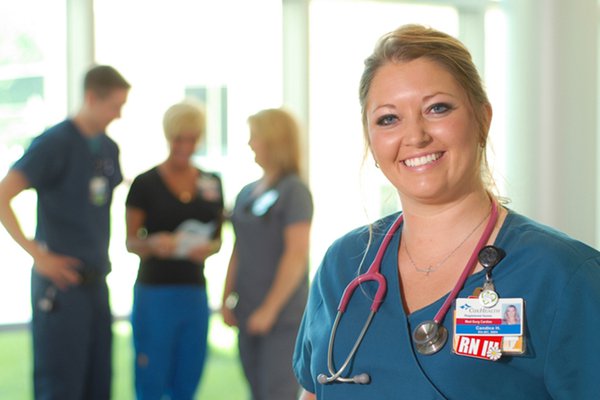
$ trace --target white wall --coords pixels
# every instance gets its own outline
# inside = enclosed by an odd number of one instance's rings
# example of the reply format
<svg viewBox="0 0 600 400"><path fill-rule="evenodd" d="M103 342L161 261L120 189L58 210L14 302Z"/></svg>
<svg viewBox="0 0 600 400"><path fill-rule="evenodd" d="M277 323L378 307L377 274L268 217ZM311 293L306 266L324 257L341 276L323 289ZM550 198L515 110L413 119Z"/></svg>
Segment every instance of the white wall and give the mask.
<svg viewBox="0 0 600 400"><path fill-rule="evenodd" d="M597 200L598 183L597 146L598 118L598 38L598 7L595 0L507 0L509 64L507 117L507 193L513 201L512 207L525 214L560 229L592 245L598 245Z"/></svg>

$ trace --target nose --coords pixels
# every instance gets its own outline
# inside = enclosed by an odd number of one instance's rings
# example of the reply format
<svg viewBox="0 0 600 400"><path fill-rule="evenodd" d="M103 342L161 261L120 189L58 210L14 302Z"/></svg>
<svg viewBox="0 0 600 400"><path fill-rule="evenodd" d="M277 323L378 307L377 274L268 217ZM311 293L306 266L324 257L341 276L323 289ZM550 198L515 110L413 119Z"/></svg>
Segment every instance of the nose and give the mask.
<svg viewBox="0 0 600 400"><path fill-rule="evenodd" d="M190 155L193 154L196 148L196 144L193 142L185 142L182 147L185 153Z"/></svg>
<svg viewBox="0 0 600 400"><path fill-rule="evenodd" d="M405 130L403 138L403 142L406 146L419 147L419 148L424 147L430 143L431 143L432 139L431 135L429 135L426 122L421 115L409 119L405 119Z"/></svg>

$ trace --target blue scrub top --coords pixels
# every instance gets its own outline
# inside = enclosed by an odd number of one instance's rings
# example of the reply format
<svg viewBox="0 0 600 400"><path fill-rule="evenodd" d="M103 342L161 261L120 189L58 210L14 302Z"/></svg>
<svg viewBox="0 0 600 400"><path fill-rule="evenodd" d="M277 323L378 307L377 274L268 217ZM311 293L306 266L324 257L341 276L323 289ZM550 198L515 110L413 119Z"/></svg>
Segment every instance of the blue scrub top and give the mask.
<svg viewBox="0 0 600 400"><path fill-rule="evenodd" d="M355 276L369 237L368 228L360 228L339 239L330 247L314 279L296 345L293 363L296 375L301 385L320 399L482 399L600 399L600 357L595 353L600 321L600 252L563 234L510 211L494 243L508 254L494 270L493 277L497 293L503 298L523 298L525 302L525 330L526 352L519 356L504 356L496 362L455 355L452 351L452 308L442 322L449 331L448 344L438 353L425 357L416 351L411 339L412 331L420 322L433 319L447 296L407 316L403 308L397 269L398 250L401 232L396 232L383 259L381 271L387 279L388 289L386 297L348 369L343 376L347 377L366 372L372 377L369 385L338 383L322 385L315 378L322 373L329 375L327 367L327 351L331 329L343 290ZM376 287L370 282L357 289L339 325L334 346L334 369L339 368L347 357L366 320ZM373 225L373 243L361 268L363 274L373 259L385 232L398 216L394 215L379 221ZM485 272L481 271L469 277L458 297L467 297L485 281Z"/></svg>
<svg viewBox="0 0 600 400"><path fill-rule="evenodd" d="M34 139L25 154L11 167L23 173L31 186L37 193L37 223L35 237L38 241L46 244L51 251L81 259L86 269L91 269L100 274L109 273L110 265L108 252L110 233L110 208L114 188L123 180L119 162L119 150L116 143L102 132L93 139L87 139L78 129L72 120L68 119L48 129ZM95 204L91 192L91 182L93 177L105 179L106 183L104 201Z"/></svg>

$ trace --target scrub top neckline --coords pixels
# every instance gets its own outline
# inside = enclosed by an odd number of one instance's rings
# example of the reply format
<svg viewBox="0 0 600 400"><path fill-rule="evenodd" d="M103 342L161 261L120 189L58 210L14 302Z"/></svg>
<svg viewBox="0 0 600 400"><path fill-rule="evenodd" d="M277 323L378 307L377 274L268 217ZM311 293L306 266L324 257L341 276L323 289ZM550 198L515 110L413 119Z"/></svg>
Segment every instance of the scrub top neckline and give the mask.
<svg viewBox="0 0 600 400"><path fill-rule="evenodd" d="M408 314L404 308L402 299L403 294L400 285L400 278L397 269L397 262L396 263L396 273L391 274L393 283L390 288L394 287L397 294L402 313L408 320L410 324L417 323L427 319L431 319L431 315L435 315L450 293L450 291L447 292L434 302ZM508 213L503 223L493 244L502 248L502 244L505 240L505 234L508 227L511 223L514 216L513 212L507 208ZM459 293L458 297L464 297L464 289L470 286L473 281L483 281L486 271L482 270L468 276L463 287ZM402 229L395 233L392 243L389 245L394 248L393 255L397 261ZM499 273L502 269L501 267L498 271ZM386 279L391 279L387 275Z"/></svg>

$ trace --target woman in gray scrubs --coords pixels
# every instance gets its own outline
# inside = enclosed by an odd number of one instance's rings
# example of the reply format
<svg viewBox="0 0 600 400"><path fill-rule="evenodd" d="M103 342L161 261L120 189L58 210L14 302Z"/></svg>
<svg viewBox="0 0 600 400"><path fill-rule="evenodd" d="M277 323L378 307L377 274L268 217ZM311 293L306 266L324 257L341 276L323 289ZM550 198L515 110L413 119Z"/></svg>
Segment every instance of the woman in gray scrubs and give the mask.
<svg viewBox="0 0 600 400"><path fill-rule="evenodd" d="M237 197L232 216L236 239L229 264L223 298L223 317L226 325L239 327L238 343L241 362L254 400L277 400L296 399L299 389L292 371L291 362L295 339L307 297L308 281L307 277L309 238L313 207L310 191L299 175L300 170L299 131L297 123L289 113L281 109L267 109L249 117L250 137L249 144L255 155L255 161L263 170L263 175L260 179L245 186Z"/></svg>

